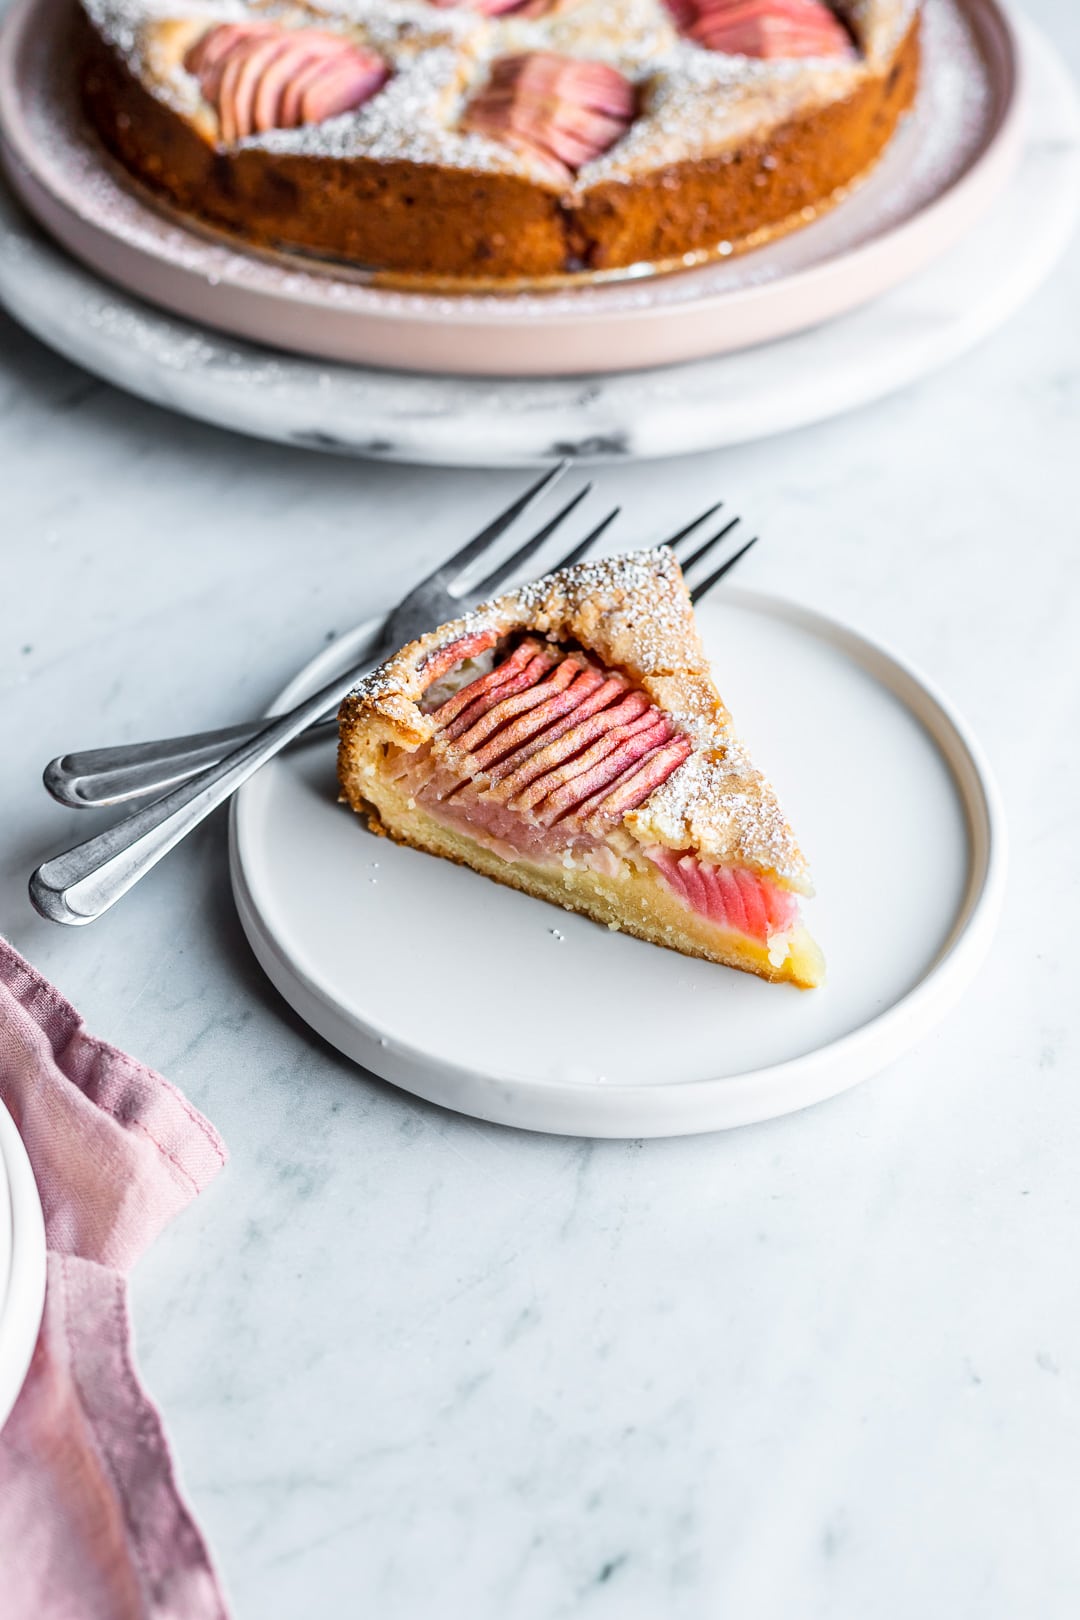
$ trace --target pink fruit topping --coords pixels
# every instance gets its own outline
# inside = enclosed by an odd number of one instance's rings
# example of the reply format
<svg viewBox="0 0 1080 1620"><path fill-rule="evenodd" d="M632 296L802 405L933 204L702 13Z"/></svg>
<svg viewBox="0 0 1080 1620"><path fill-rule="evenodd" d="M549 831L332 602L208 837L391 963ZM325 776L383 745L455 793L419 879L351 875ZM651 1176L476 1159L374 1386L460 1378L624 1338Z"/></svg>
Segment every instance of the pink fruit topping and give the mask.
<svg viewBox="0 0 1080 1620"><path fill-rule="evenodd" d="M394 772L411 794L443 817L487 834L514 852L553 856L569 849L597 850L607 831L652 794L691 752L691 740L625 678L602 670L580 653L565 654L530 635L489 672L468 683L431 713L436 732L430 745L398 761ZM446 670L445 656L438 653L423 668L423 679L431 685ZM457 660L476 655L471 639L452 644Z"/></svg>
<svg viewBox="0 0 1080 1620"><path fill-rule="evenodd" d="M276 128L291 128L323 121L360 107L384 85L391 72L382 57L338 34L311 28L286 28L267 22L219 24L206 32L187 50L183 66L198 79L203 95L218 111L222 141L229 143Z"/></svg>
<svg viewBox="0 0 1080 1620"><path fill-rule="evenodd" d="M622 858L607 838L629 812L641 806L689 756L693 744L671 719L624 676L601 668L582 652L567 653L534 636L526 636L488 672L474 679L429 713L435 729L432 740L414 753L402 753L388 768L401 787L430 812L497 847L509 860L521 855L543 860L564 859L569 852L603 871L618 871ZM758 873L708 862L692 854L655 845L637 847L657 868L668 886L697 913L763 943L791 926L798 912L795 897ZM494 645L494 631L463 635L429 656L420 673L427 689L453 668Z"/></svg>
<svg viewBox="0 0 1080 1620"><path fill-rule="evenodd" d="M486 16L496 16L511 13L525 17L534 17L544 15L556 4L558 0L429 0L437 7L444 9L463 4L465 8Z"/></svg>
<svg viewBox="0 0 1080 1620"><path fill-rule="evenodd" d="M636 89L620 72L604 63L570 58L548 52L535 52L496 59L487 84L467 107L462 126L513 146L545 162L562 179L605 152L626 133L635 115Z"/></svg>
<svg viewBox="0 0 1080 1620"><path fill-rule="evenodd" d="M703 861L689 852L684 853L652 845L645 850L672 889L694 909L720 925L737 930L764 943L774 934L786 930L796 921L798 906L797 898L766 878L742 868L726 867Z"/></svg>
<svg viewBox="0 0 1080 1620"><path fill-rule="evenodd" d="M498 637L494 630L485 630L461 636L437 649L425 659L420 672L424 681L426 690L456 665L467 659L476 657L496 644Z"/></svg>
<svg viewBox="0 0 1080 1620"><path fill-rule="evenodd" d="M709 50L766 59L779 58L853 56L852 39L841 22L821 0L665 0L680 33Z"/></svg>

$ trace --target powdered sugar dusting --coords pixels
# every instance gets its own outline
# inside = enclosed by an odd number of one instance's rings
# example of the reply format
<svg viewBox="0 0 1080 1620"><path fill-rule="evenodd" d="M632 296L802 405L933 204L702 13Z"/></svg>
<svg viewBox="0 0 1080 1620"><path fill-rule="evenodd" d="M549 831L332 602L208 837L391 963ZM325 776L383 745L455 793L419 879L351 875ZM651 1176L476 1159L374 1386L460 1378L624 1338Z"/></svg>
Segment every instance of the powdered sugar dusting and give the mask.
<svg viewBox="0 0 1080 1620"><path fill-rule="evenodd" d="M812 892L807 865L771 788L750 762L743 745L730 730L724 730L708 748L699 746L642 807L628 818L631 828L640 821L651 836L674 849L719 847L736 852L741 863L775 875L781 882L805 893Z"/></svg>
<svg viewBox="0 0 1080 1620"><path fill-rule="evenodd" d="M650 67L644 78L645 109L621 143L579 172L581 186L628 178L645 169L691 157L735 152L737 145L761 131L816 106L850 95L866 75L862 62L760 61L706 52L684 40L676 40L663 56L661 73Z"/></svg>
<svg viewBox="0 0 1080 1620"><path fill-rule="evenodd" d="M522 587L514 598L518 611L530 622L549 611L552 599L561 603L563 597L592 610L603 619L610 634L613 625L624 626L633 635L636 667L644 675L668 672L673 660L685 661L688 620L687 597L680 570L673 553L667 547L588 560Z"/></svg>
<svg viewBox="0 0 1080 1620"><path fill-rule="evenodd" d="M891 56L908 30L919 7L919 0L835 0L835 8L848 22L870 66L878 67Z"/></svg>
<svg viewBox="0 0 1080 1620"><path fill-rule="evenodd" d="M397 57L395 74L383 90L356 113L348 113L320 124L271 131L250 138L242 144L269 151L339 159L362 156L369 159L436 164L480 172L505 172L526 175L540 183L551 182L544 167L511 148L477 134L464 132L456 128L473 80L473 57L450 45L440 43L424 53ZM377 29L371 42L380 48ZM394 60L384 41L381 50Z"/></svg>

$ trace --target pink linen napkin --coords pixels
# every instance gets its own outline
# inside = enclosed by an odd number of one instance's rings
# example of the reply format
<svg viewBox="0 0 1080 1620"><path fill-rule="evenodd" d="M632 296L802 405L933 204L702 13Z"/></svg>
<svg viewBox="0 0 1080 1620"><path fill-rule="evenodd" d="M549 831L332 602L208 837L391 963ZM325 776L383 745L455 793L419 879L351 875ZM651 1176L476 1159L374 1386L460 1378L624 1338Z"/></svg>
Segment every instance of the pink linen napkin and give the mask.
<svg viewBox="0 0 1080 1620"><path fill-rule="evenodd" d="M49 1255L44 1319L25 1386L0 1436L0 1611L6 1620L228 1620L225 1602L204 1541L179 1491L160 1416L138 1381L133 1360L126 1273L167 1222L196 1196L225 1163L225 1150L214 1129L167 1081L120 1051L87 1035L74 1008L0 938L0 1097L11 1113L31 1159L44 1211Z"/></svg>

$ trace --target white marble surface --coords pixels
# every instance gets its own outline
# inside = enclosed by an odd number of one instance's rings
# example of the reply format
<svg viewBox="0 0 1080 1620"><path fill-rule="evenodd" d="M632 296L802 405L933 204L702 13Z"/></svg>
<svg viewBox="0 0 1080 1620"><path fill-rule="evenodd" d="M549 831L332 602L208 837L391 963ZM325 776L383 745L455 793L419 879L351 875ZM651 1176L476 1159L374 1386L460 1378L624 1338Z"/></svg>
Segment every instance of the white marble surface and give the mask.
<svg viewBox="0 0 1080 1620"><path fill-rule="evenodd" d="M90 824L50 804L35 783L42 760L65 747L223 722L259 705L326 636L386 599L445 547L448 514L463 533L518 483L515 475L418 471L330 459L241 439L161 413L93 382L0 318L0 462L5 573L0 599L0 928L79 1003L94 1029L158 1065L212 1116L233 1150L230 1168L140 1264L135 1285L139 1355L177 1444L187 1488L217 1553L239 1620L330 1616L470 1620L911 1620L1069 1620L1076 1613L1080 1350L1076 1249L1080 1104L1074 952L1080 795L1076 448L1080 414L1079 246L1007 329L941 374L884 404L755 447L596 474L602 492L625 500L627 543L721 491L766 535L742 576L851 618L919 660L968 713L996 764L1012 820L1013 876L1001 937L979 983L935 1038L877 1080L820 1109L726 1136L636 1145L544 1139L478 1125L417 1103L351 1069L299 1027L259 976L227 895L224 825L213 824L92 930L64 932L34 918L24 897L28 867ZM1066 0L1040 0L1030 8L1080 66L1080 13ZM882 869L882 927L895 881Z"/></svg>

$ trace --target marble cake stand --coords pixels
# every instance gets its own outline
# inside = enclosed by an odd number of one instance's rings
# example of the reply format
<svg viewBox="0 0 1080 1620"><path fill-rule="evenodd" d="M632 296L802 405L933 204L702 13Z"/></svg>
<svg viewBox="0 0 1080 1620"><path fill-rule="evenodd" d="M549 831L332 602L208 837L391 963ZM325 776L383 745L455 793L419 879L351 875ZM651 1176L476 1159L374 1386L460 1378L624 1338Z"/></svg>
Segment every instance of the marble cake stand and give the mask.
<svg viewBox="0 0 1080 1620"><path fill-rule="evenodd" d="M0 304L42 340L101 377L151 402L251 435L346 454L443 465L523 465L566 455L584 460L675 455L756 439L827 418L900 389L973 346L1014 312L1052 270L1071 234L1080 198L1080 112L1068 72L1047 40L1027 23L1021 30L1029 95L1024 150L1014 177L988 217L943 258L876 302L829 324L764 346L699 362L616 376L515 380L423 376L307 360L261 349L154 310L86 271L47 240L0 186Z"/></svg>

